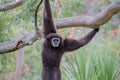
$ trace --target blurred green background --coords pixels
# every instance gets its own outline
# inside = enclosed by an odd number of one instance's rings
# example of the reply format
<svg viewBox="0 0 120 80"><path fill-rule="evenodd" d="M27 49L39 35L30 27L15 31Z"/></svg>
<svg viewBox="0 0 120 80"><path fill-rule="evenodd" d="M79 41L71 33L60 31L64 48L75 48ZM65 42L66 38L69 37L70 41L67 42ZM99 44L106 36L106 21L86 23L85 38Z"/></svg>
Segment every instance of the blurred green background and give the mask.
<svg viewBox="0 0 120 80"><path fill-rule="evenodd" d="M120 80L120 14L116 14L108 23L102 27L100 31L93 39L89 44L78 50L65 54L62 60L61 67L62 76L62 80ZM23 5L15 9L10 10L6 11L0 12L0 43L11 40L17 37L33 30L34 30L34 14L35 4L40 1L38 0L24 0ZM54 19L70 17L84 15L89 15L93 16L100 12L100 11L104 9L111 3L115 1L116 0L61 0L62 8L60 8L57 2L57 0L50 0L52 8ZM33 45L29 46L26 47L22 49L24 52L24 58L22 58L23 62L22 75L22 80L41 80L41 70L42 66L41 61L41 56L40 51L41 53L41 48L42 40L37 40ZM16 57L18 53L18 51L10 53L1 55L0 56L0 80L14 80L16 67ZM76 38L80 38L86 34L87 33L91 31L91 29L90 29L79 27L75 28L64 29L58 30L59 34L65 37ZM41 25L42 21L42 13L43 5L39 8L38 17L38 24ZM16 0L0 0L0 4L3 4L11 2Z"/></svg>

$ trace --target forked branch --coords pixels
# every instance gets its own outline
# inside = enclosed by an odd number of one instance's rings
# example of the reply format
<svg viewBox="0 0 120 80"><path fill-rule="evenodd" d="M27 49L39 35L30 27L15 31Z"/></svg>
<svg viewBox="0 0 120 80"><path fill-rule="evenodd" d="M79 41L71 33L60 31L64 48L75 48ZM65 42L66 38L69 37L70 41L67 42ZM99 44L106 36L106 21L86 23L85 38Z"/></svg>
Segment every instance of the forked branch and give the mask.
<svg viewBox="0 0 120 80"><path fill-rule="evenodd" d="M101 26L102 25L103 25L109 21L113 16L119 12L120 12L120 0L116 2L111 4L112 5L110 5L105 9L96 15L97 16L92 17L94 16L89 16L83 15L85 16L79 16L68 18L66 18L58 19L54 21L56 25L57 28L60 29L65 28L76 27L80 26L81 27L93 28L97 28ZM0 54L14 51L26 46L26 45L30 45L35 42L38 38L37 34L33 31L29 33L25 35L24 35L20 38L18 38L14 40L8 42L0 43ZM41 28L40 30L42 31Z"/></svg>

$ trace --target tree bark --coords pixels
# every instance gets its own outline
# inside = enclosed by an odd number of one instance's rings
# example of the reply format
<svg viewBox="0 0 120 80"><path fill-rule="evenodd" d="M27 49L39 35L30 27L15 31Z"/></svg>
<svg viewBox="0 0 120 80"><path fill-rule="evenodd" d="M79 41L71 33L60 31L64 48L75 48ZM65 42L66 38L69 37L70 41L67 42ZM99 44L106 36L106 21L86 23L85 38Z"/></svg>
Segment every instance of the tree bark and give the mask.
<svg viewBox="0 0 120 80"><path fill-rule="evenodd" d="M23 64L24 60L23 62L24 58L24 49L20 49L16 52L18 52L16 58L16 65L15 76L14 80L22 80L22 72Z"/></svg>
<svg viewBox="0 0 120 80"><path fill-rule="evenodd" d="M116 2L115 2L110 5L105 9L99 13L95 16L88 16L86 15L73 17L67 18L58 19L54 20L55 26L56 24L57 29L67 28L74 27L79 27L77 26L82 27L93 28L97 28L105 24L116 14L120 11L120 0ZM26 46L26 45L30 45L34 43L37 39L38 41L39 36L37 35L35 31L31 31L33 32L30 32L25 35L21 36L21 37L14 40L8 41L9 42L0 43L0 54L6 53L18 50L19 49ZM42 29L40 26L40 28L42 34Z"/></svg>
<svg viewBox="0 0 120 80"><path fill-rule="evenodd" d="M13 9L22 5L23 1L21 0L16 0L16 2L12 2L7 4L4 4L0 5L0 12L3 11L4 11L8 10Z"/></svg>
<svg viewBox="0 0 120 80"><path fill-rule="evenodd" d="M120 11L120 0L116 2L111 4L112 5L110 5L105 9L99 13L95 16L94 17L92 16L82 15L84 16L79 16L68 18L64 18L55 20L55 25L56 23L57 28L66 28L74 26L75 27L79 27L77 26L92 28L96 28L100 27L100 26L105 24L106 23L116 14Z"/></svg>

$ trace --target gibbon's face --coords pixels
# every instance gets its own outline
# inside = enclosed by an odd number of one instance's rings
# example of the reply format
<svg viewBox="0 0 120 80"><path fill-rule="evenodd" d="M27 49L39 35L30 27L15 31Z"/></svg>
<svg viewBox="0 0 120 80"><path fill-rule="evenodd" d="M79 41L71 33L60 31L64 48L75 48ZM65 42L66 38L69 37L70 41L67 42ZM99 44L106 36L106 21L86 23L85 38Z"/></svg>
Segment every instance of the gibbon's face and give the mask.
<svg viewBox="0 0 120 80"><path fill-rule="evenodd" d="M51 39L51 43L53 47L59 47L60 43L60 38L56 37L54 37Z"/></svg>
<svg viewBox="0 0 120 80"><path fill-rule="evenodd" d="M62 41L62 37L61 37L55 33L50 33L47 37L47 41L50 46L51 44L51 46L56 48L61 46Z"/></svg>

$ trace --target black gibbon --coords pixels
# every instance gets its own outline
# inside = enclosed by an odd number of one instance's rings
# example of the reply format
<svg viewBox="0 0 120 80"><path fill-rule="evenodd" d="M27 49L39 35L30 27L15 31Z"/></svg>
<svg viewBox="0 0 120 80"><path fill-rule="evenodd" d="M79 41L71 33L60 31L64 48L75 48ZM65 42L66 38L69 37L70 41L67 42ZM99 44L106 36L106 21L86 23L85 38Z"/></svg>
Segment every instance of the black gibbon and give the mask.
<svg viewBox="0 0 120 80"><path fill-rule="evenodd" d="M59 35L58 35L56 30L55 27L52 16L51 8L50 5L49 0L43 0L44 5L43 14L43 34L45 39L42 46L42 62L43 66L42 73L42 80L61 80L61 76L60 65L61 59L64 53L64 52L76 50L90 42L90 41L95 35L99 30L99 28L97 29L95 29L89 33L81 39L75 40L76 39L63 38ZM35 15L37 15L37 13L38 8L42 2L42 0L41 1L38 5L36 9L36 11ZM37 16L35 18L36 23L35 21L36 30L37 28L38 30L37 25Z"/></svg>

